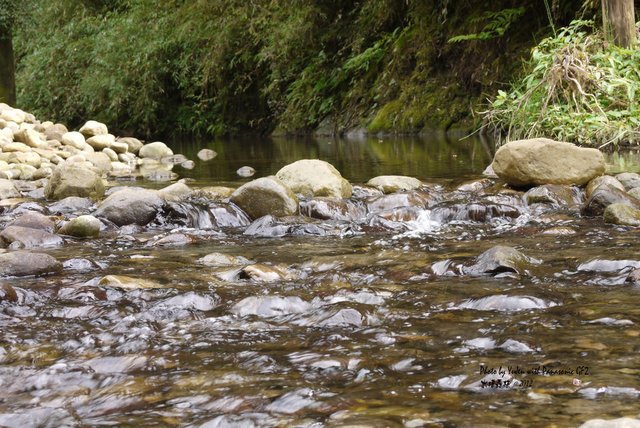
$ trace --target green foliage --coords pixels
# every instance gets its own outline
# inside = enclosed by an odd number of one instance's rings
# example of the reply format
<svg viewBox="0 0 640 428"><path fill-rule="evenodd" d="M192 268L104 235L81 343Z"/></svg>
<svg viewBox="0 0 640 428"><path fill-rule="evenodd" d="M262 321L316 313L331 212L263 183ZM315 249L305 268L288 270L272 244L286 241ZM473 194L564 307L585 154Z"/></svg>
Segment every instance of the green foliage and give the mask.
<svg viewBox="0 0 640 428"><path fill-rule="evenodd" d="M525 7L509 8L494 12L486 11L481 16L470 19L470 23L486 23L479 33L475 33L459 35L449 38L449 43L455 43L472 40L487 40L503 36L513 23L517 21L525 12Z"/></svg>
<svg viewBox="0 0 640 428"><path fill-rule="evenodd" d="M631 49L625 49L606 43L601 33L595 31L591 21L575 21L554 36L543 40L532 52L525 77L511 86L510 91L498 91L498 95L491 101L489 110L484 112L485 126L499 134L504 134L507 140L543 136L590 146L602 147L611 144L627 143L640 144L640 109L635 97L640 91L640 50L637 46Z"/></svg>

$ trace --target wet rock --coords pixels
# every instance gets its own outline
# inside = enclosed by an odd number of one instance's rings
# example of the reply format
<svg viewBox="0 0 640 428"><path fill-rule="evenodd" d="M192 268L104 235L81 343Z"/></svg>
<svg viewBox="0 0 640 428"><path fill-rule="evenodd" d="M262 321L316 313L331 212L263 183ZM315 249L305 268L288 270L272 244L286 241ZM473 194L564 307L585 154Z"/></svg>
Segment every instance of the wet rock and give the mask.
<svg viewBox="0 0 640 428"><path fill-rule="evenodd" d="M214 159L217 155L217 154L214 150L208 149L200 149L202 150L198 151L197 156L200 160L204 161L208 161Z"/></svg>
<svg viewBox="0 0 640 428"><path fill-rule="evenodd" d="M53 233L55 229L55 223L49 217L38 212L33 211L29 211L21 215L17 218L11 222L6 225L9 226L17 226L34 229L42 230L51 233Z"/></svg>
<svg viewBox="0 0 640 428"><path fill-rule="evenodd" d="M319 219L330 220L355 221L366 216L367 212L366 207L360 203L355 203L350 200L340 200L332 198L326 198L321 197L313 199L300 201L300 214Z"/></svg>
<svg viewBox="0 0 640 428"><path fill-rule="evenodd" d="M214 201L222 201L228 199L233 193L236 189L228 187L220 186L209 186L194 190L194 196L199 197L205 198Z"/></svg>
<svg viewBox="0 0 640 428"><path fill-rule="evenodd" d="M477 299L468 299L457 306L461 309L471 309L485 311L516 311L536 309L544 309L558 305L554 302L548 301L532 296L519 296L493 295Z"/></svg>
<svg viewBox="0 0 640 428"><path fill-rule="evenodd" d="M183 181L179 181L168 186L162 189L158 190L158 195L166 200L167 199L178 199L189 196L192 192L188 185L186 185Z"/></svg>
<svg viewBox="0 0 640 428"><path fill-rule="evenodd" d="M180 225L200 229L217 229L229 227L243 227L248 226L251 222L247 214L234 204L217 204L190 199L177 202L169 201L166 205L165 210L165 223Z"/></svg>
<svg viewBox="0 0 640 428"><path fill-rule="evenodd" d="M246 178L253 176L256 172L257 171L253 168L249 166L243 166L236 171L237 175L241 177Z"/></svg>
<svg viewBox="0 0 640 428"><path fill-rule="evenodd" d="M244 299L234 305L230 310L234 314L240 316L247 316L252 315L265 318L302 313L309 311L311 307L309 303L298 297L290 296L291 297L271 296L252 296Z"/></svg>
<svg viewBox="0 0 640 428"><path fill-rule="evenodd" d="M379 197L383 195L382 191L378 189L366 186L352 185L352 198L360 200L369 199L373 199Z"/></svg>
<svg viewBox="0 0 640 428"><path fill-rule="evenodd" d="M478 193L485 189L490 187L495 184L494 180L486 179L481 179L479 180L475 180L461 184L456 189L456 191L468 193Z"/></svg>
<svg viewBox="0 0 640 428"><path fill-rule="evenodd" d="M338 170L327 162L316 159L306 159L297 161L284 167L277 172L276 177L289 187L293 192L301 194L308 197L319 196L323 196L335 198L351 198L352 190L351 184L347 180L343 178Z"/></svg>
<svg viewBox="0 0 640 428"><path fill-rule="evenodd" d="M640 200L640 187L635 187L637 188L633 188L628 191L627 192L628 195L632 197Z"/></svg>
<svg viewBox="0 0 640 428"><path fill-rule="evenodd" d="M625 192L625 188L623 184L615 178L609 175L604 175L595 178L590 181L587 185L585 190L587 198L590 198L595 190L601 186L609 187L618 189Z"/></svg>
<svg viewBox="0 0 640 428"><path fill-rule="evenodd" d="M165 286L153 281L141 278L137 278L121 275L108 275L101 278L97 283L100 286L118 288L130 290L135 289L142 289L165 288Z"/></svg>
<svg viewBox="0 0 640 428"><path fill-rule="evenodd" d="M252 264L241 269L241 277L245 277L253 281L258 282L273 282L283 280L285 275L277 268L270 266L262 264Z"/></svg>
<svg viewBox="0 0 640 428"><path fill-rule="evenodd" d="M582 424L579 428L640 428L640 419L636 419L627 417L615 419L606 420L604 419L592 419L587 421Z"/></svg>
<svg viewBox="0 0 640 428"><path fill-rule="evenodd" d="M506 272L513 272L520 275L526 273L529 268L534 264L540 264L541 262L525 255L512 247L504 246L496 246L484 252L477 257L474 264L463 269L465 273L471 275L496 274Z"/></svg>
<svg viewBox="0 0 640 428"><path fill-rule="evenodd" d="M52 200L60 200L70 196L85 197L96 199L101 198L104 194L104 185L102 180L98 174L94 171L71 164L72 165L62 165L55 168L45 188L45 198Z"/></svg>
<svg viewBox="0 0 640 428"><path fill-rule="evenodd" d="M557 206L561 206L565 207L575 205L579 202L576 199L576 193L572 187L566 185L548 184L532 188L526 192L524 196L528 206L536 203L551 204Z"/></svg>
<svg viewBox="0 0 640 428"><path fill-rule="evenodd" d="M33 229L25 227L15 226L7 226L0 234L0 238L6 246L14 248L54 247L62 245L64 241L60 237L52 233L47 232L43 230Z"/></svg>
<svg viewBox="0 0 640 428"><path fill-rule="evenodd" d="M615 203L606 207L603 215L605 223L628 226L640 226L640 210L624 204L619 203Z"/></svg>
<svg viewBox="0 0 640 428"><path fill-rule="evenodd" d="M101 135L108 134L108 129L106 125L102 123L93 120L89 120L78 130L85 138L89 138L97 135Z"/></svg>
<svg viewBox="0 0 640 428"><path fill-rule="evenodd" d="M146 189L130 188L126 188L112 194L101 203L94 214L97 217L103 217L119 226L132 224L145 225L152 221L164 204L164 200L160 197L156 191Z"/></svg>
<svg viewBox="0 0 640 428"><path fill-rule="evenodd" d="M154 142L145 145L140 148L138 154L139 158L147 158L159 160L167 156L172 156L173 152L167 145L161 142Z"/></svg>
<svg viewBox="0 0 640 428"><path fill-rule="evenodd" d="M498 178L498 176L495 172L492 165L489 165L483 170L482 175L489 178Z"/></svg>
<svg viewBox="0 0 640 428"><path fill-rule="evenodd" d="M640 285L640 268L634 268L629 274L625 280L625 281L634 285Z"/></svg>
<svg viewBox="0 0 640 428"><path fill-rule="evenodd" d="M260 218L251 223L242 234L249 236L272 237L279 237L287 235L294 236L302 236L306 235L323 236L329 234L339 235L339 230L331 225L326 224L323 222L315 221L320 224L313 223L314 219L298 216L294 216L277 219L269 215Z"/></svg>
<svg viewBox="0 0 640 428"><path fill-rule="evenodd" d="M215 252L216 253L211 253L197 260L198 263L206 266L213 267L217 267L236 266L250 263L250 261L243 257L238 257L226 254Z"/></svg>
<svg viewBox="0 0 640 428"><path fill-rule="evenodd" d="M190 170L194 168L195 168L195 162L191 160L187 160L181 163L180 162L180 166L185 169Z"/></svg>
<svg viewBox="0 0 640 428"><path fill-rule="evenodd" d="M99 236L102 223L96 217L89 215L82 215L72 219L64 224L58 231L59 234L82 238L98 237Z"/></svg>
<svg viewBox="0 0 640 428"><path fill-rule="evenodd" d="M62 264L50 255L39 253L23 251L11 251L13 252L0 253L0 276L27 276L51 274L62 272Z"/></svg>
<svg viewBox="0 0 640 428"><path fill-rule="evenodd" d="M373 213L390 210L394 208L409 207L415 207L423 209L430 205L430 199L428 193L417 191L413 191L413 192L384 195L367 201L367 207L369 212Z"/></svg>
<svg viewBox="0 0 640 428"><path fill-rule="evenodd" d="M635 269L640 268L640 261L632 260L612 260L596 259L578 265L577 270L581 272L618 272L624 270L622 269L631 268Z"/></svg>
<svg viewBox="0 0 640 428"><path fill-rule="evenodd" d="M495 218L509 218L514 219L519 217L523 214L519 209L513 206L501 204L483 204L479 203L457 204L452 204L444 203L433 208L431 218L438 223L448 223L454 221L466 221L487 222Z"/></svg>
<svg viewBox="0 0 640 428"><path fill-rule="evenodd" d="M267 215L271 215L280 217L295 214L298 210L298 200L289 187L288 187L280 180L274 176L270 176L257 179L245 184L236 190L231 196L230 200L246 212L251 218L256 219Z"/></svg>
<svg viewBox="0 0 640 428"><path fill-rule="evenodd" d="M625 190L628 190L640 187L640 174L634 173L626 172L616 175L615 178L624 186Z"/></svg>
<svg viewBox="0 0 640 428"><path fill-rule="evenodd" d="M86 198L78 197L74 196L70 196L46 207L51 214L65 214L87 212L90 210L93 205L93 203L90 199Z"/></svg>
<svg viewBox="0 0 640 428"><path fill-rule="evenodd" d="M181 233L172 233L153 242L149 245L156 247L175 247L188 245L196 242L196 239L192 236Z"/></svg>
<svg viewBox="0 0 640 428"><path fill-rule="evenodd" d="M637 209L640 209L640 200L632 197L625 192L618 189L606 186L599 186L592 194L583 205L581 210L581 214L587 216L599 216L603 215L606 208L607 207L612 204L624 204Z"/></svg>
<svg viewBox="0 0 640 428"><path fill-rule="evenodd" d="M543 138L520 140L509 142L498 149L494 157L492 167L498 176L509 184L517 187L550 184L569 184L582 185L605 172L605 162L602 154L598 149L581 148L569 143L555 141Z"/></svg>
<svg viewBox="0 0 640 428"><path fill-rule="evenodd" d="M387 194L402 191L408 191L416 189L422 185L421 181L415 178L406 176L398 176L390 175L388 176L380 176L370 179L367 183L367 185L378 189Z"/></svg>
<svg viewBox="0 0 640 428"><path fill-rule="evenodd" d="M4 199L15 198L20 197L20 194L16 188L12 180L0 178L0 200Z"/></svg>

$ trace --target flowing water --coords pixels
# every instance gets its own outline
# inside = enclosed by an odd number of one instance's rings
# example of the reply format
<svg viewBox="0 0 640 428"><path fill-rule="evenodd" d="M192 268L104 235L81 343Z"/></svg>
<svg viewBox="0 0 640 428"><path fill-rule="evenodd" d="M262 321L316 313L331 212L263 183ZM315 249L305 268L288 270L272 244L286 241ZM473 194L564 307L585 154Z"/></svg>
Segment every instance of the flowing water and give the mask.
<svg viewBox="0 0 640 428"><path fill-rule="evenodd" d="M601 218L584 218L579 215L580 189L565 203L526 204L523 195L480 177L491 158L490 144L476 139L460 142L436 136L426 139L217 141L199 146L176 143L174 148L193 160L199 147L207 146L219 152L217 158L206 163L197 161L194 170L175 169L193 188L220 184L237 186L245 182L234 173L244 164L256 168L256 177L272 174L290 161L317 157L333 163L353 184L362 184L375 175L400 174L418 177L428 185L421 191L387 197L358 186L351 201L337 207L306 201L301 208L317 217L266 218L253 222L229 204L194 200L176 203L146 228L107 229L97 240L66 240L63 247L38 249L65 263L62 275L0 279L0 426L201 426L208 427L297 426L301 427L538 426L574 426L596 417L637 416L640 408L640 290L631 272L640 265L638 230L605 225ZM528 257L521 263L486 267L476 257L497 245L514 247ZM29 209L49 213L46 203L30 201L4 209L3 223ZM609 159L619 167L621 157ZM153 187L158 183L135 183Z"/></svg>

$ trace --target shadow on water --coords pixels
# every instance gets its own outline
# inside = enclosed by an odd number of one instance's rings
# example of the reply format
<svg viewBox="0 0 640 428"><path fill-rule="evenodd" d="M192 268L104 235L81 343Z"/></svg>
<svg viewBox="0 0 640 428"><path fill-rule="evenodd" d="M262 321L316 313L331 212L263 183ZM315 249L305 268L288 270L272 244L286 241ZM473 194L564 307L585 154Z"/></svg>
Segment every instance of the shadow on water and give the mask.
<svg viewBox="0 0 640 428"><path fill-rule="evenodd" d="M251 166L257 170L256 177L271 175L287 164L301 159L318 158L333 164L349 180L358 184L378 175L409 175L420 179L441 178L466 178L478 175L491 162L493 143L481 137L473 136L463 140L443 133L436 133L424 136L384 137L367 137L344 139L334 139L330 137L271 138L258 136L233 139L217 139L194 144L192 140L176 141L171 144L174 152L183 154L197 162L194 170L176 170L181 176L194 179L198 182L237 181L236 169L246 165ZM203 162L198 160L197 153L201 148L208 148L217 152L217 156L213 161Z"/></svg>

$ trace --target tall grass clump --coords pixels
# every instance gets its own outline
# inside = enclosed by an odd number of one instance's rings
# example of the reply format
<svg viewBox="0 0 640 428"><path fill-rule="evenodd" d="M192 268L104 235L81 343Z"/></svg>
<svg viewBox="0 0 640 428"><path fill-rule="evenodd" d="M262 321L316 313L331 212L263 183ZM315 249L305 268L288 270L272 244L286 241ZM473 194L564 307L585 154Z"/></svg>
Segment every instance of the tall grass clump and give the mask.
<svg viewBox="0 0 640 428"><path fill-rule="evenodd" d="M616 46L608 42L600 31L596 30L592 21L576 20L553 36L542 40L532 51L531 58L526 64L526 75L513 84L509 90L500 90L495 98L490 101L489 109L484 112L484 127L498 136L501 142L522 138L545 137L572 142L586 146L603 147L640 143L640 106L635 96L640 93L640 47L636 45L628 49Z"/></svg>

